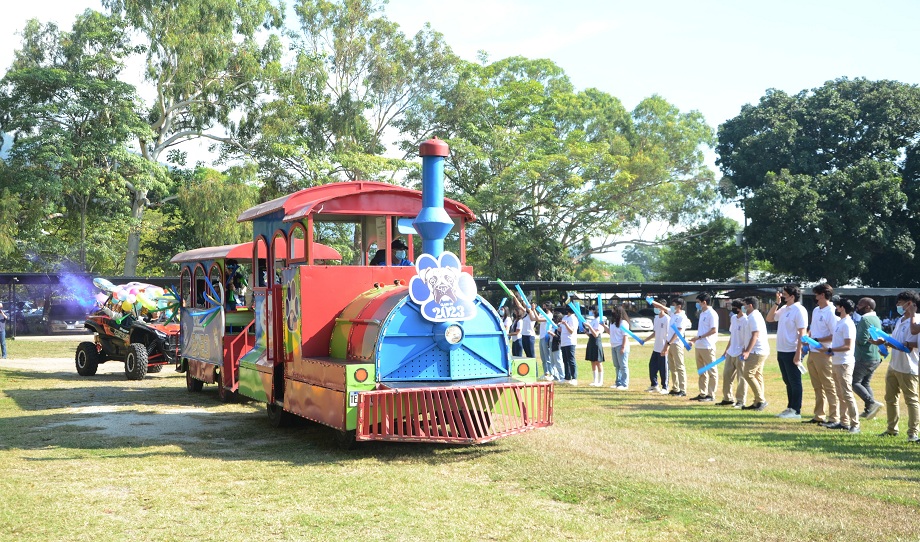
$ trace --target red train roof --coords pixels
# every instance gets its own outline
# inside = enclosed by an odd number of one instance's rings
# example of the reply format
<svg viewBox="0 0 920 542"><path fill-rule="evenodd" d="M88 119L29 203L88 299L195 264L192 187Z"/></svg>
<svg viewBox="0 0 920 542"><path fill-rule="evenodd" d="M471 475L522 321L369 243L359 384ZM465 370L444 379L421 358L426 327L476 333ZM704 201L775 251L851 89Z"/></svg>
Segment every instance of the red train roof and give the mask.
<svg viewBox="0 0 920 542"><path fill-rule="evenodd" d="M260 204L245 211L239 216L238 222L250 221L280 210L284 212L284 222L298 220L310 214L332 214L381 215L388 214L408 216L415 216L421 209L421 191L386 183L369 181L349 181L332 183L310 188ZM475 215L470 208L454 200L445 198L444 207L450 217L462 217L468 221L475 221Z"/></svg>
<svg viewBox="0 0 920 542"><path fill-rule="evenodd" d="M180 253L173 257L169 262L174 263L219 259L223 258L230 259L244 260L248 261L252 259L253 249L253 241L241 244L199 248ZM313 258L317 260L342 260L341 254L333 248L323 244L314 242L313 246L314 252ZM279 238L276 243L275 255L277 259L285 258L287 254L286 240ZM295 245L294 257L299 259L304 257L304 247L302 243ZM266 250L264 245L260 245L258 258L266 258Z"/></svg>

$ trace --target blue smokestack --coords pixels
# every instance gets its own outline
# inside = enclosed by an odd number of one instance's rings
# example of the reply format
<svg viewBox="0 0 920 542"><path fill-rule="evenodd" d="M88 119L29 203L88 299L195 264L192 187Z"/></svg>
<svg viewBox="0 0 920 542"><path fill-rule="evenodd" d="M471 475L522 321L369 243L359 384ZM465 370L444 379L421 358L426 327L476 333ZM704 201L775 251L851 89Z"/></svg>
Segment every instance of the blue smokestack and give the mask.
<svg viewBox="0 0 920 542"><path fill-rule="evenodd" d="M419 153L422 158L422 209L413 223L416 230L422 237L422 252L438 258L444 250L444 239L453 226L453 222L443 207L444 191L444 158L449 155L449 148L447 143L435 138L422 143L419 149Z"/></svg>

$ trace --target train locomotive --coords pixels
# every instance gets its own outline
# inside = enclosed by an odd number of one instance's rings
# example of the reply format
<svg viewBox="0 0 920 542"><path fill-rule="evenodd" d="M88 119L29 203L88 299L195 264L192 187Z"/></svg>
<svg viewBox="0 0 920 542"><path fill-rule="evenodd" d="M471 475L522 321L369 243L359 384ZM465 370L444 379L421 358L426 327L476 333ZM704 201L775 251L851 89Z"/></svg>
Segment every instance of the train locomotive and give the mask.
<svg viewBox="0 0 920 542"><path fill-rule="evenodd" d="M238 221L253 223L252 243L196 249L176 255L172 261L180 265L181 329L180 371L185 371L188 390L199 391L206 382L216 384L222 399L238 395L265 403L270 421L279 426L295 415L332 427L340 444L374 440L468 444L481 443L552 424L554 383L538 381L535 360L511 357L504 328L494 307L478 295L471 268L465 264L465 226L476 218L467 206L443 197L443 169L449 146L435 138L421 144L423 188L421 192L385 183L360 181L319 185L261 204L242 213ZM247 275L252 295L244 306L226 303L236 266L250 265ZM384 258L381 265L371 265L373 248L390 249L399 235L407 235L408 259ZM421 254L414 255L413 235L421 237ZM444 250L449 241L458 252Z"/></svg>

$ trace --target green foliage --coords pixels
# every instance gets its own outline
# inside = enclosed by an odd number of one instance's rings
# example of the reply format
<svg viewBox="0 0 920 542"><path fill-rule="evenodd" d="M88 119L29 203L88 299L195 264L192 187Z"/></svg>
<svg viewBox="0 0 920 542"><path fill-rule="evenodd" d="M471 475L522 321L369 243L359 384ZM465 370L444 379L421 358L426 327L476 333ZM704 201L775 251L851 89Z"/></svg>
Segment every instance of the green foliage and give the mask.
<svg viewBox="0 0 920 542"><path fill-rule="evenodd" d="M917 284L914 238L919 231L912 231L920 210L912 170L920 128L920 87L897 82L842 78L792 96L779 91L768 91L757 106L746 105L738 116L720 126L717 162L731 185L744 198L749 222L748 239L772 259L778 271L809 280L826 279L837 285L859 277L867 284L902 286Z"/></svg>
<svg viewBox="0 0 920 542"><path fill-rule="evenodd" d="M16 219L24 249L47 270L49 262L41 253L47 251L54 261L69 260L80 270L108 269L114 250L124 239L117 234L118 223L112 218L125 211L126 188L139 178L133 164L139 160L125 148L126 141L147 134L147 128L135 113L136 97L134 88L118 79L124 66L123 60L130 51L123 29L116 20L89 10L75 20L72 32L62 32L53 24L43 25L35 20L30 20L23 32L23 46L16 53L13 65L0 82L0 129L13 135L6 182L21 198Z"/></svg>
<svg viewBox="0 0 920 542"><path fill-rule="evenodd" d="M657 280L656 270L661 254L661 247L657 246L639 245L632 245L623 250L623 257L624 263L628 266L637 266L646 280Z"/></svg>
<svg viewBox="0 0 920 542"><path fill-rule="evenodd" d="M689 220L716 196L712 173L704 167L699 146L711 144L714 136L697 112L683 114L657 95L645 100L630 114L616 98L595 89L576 92L561 68L550 61L513 57L485 65L461 63L432 105L411 114L404 126L411 138L402 143L408 153L419 141L433 135L446 139L452 150L447 162L447 193L473 207L479 218L471 233L471 259L483 275L551 279L574 274L574 264L595 252L602 252L616 244L615 237L641 221L654 219ZM547 239L559 246L544 254L526 251L548 246ZM520 256L536 260L527 271L515 260Z"/></svg>
<svg viewBox="0 0 920 542"><path fill-rule="evenodd" d="M725 281L737 278L743 273L744 263L744 249L735 241L742 228L737 222L726 217L718 216L705 223L689 229L668 239L654 265L658 279L665 281Z"/></svg>
<svg viewBox="0 0 920 542"><path fill-rule="evenodd" d="M647 280L638 265L620 265L607 262L593 258L588 258L583 261L575 275L575 280L579 281L594 282L641 282Z"/></svg>

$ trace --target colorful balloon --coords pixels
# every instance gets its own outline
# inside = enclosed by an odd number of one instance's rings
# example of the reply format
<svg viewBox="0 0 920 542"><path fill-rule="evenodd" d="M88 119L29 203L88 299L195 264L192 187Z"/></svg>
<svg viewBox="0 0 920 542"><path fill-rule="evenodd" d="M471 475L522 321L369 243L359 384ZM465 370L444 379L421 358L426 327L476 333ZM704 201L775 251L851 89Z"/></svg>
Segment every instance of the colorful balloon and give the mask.
<svg viewBox="0 0 920 542"><path fill-rule="evenodd" d="M121 307L124 312L128 312L132 311L133 307L133 304L128 301L123 301Z"/></svg>

